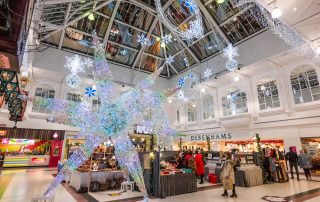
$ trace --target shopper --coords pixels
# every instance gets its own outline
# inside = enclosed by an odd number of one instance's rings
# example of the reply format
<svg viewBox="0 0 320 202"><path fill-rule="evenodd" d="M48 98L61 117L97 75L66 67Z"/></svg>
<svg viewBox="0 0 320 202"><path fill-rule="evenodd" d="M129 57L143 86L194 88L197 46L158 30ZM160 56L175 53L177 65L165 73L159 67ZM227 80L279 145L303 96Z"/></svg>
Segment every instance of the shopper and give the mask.
<svg viewBox="0 0 320 202"><path fill-rule="evenodd" d="M204 182L204 173L205 173L204 169L204 165L203 158L202 154L197 151L199 150L196 150L195 155L196 153L195 157L195 161L196 173L199 177L200 175L201 182L200 180L200 184L203 184Z"/></svg>
<svg viewBox="0 0 320 202"><path fill-rule="evenodd" d="M290 170L291 174L291 178L294 179L293 172L293 168L294 166L297 176L297 180L300 181L299 177L298 166L298 156L296 152L294 152L292 147L289 147L289 151L286 155L286 160L289 161Z"/></svg>
<svg viewBox="0 0 320 202"><path fill-rule="evenodd" d="M229 159L230 160L227 160L222 169L222 170L220 178L222 182L224 189L224 194L223 192L222 196L228 196L228 194L227 190L231 190L232 188L232 194L230 197L234 198L233 197L237 198L237 195L235 191L235 175L234 166L233 162Z"/></svg>
<svg viewBox="0 0 320 202"><path fill-rule="evenodd" d="M184 161L183 157L183 153L184 152L180 151L179 150L178 155L176 159L177 163L177 168L179 169L183 168L183 161Z"/></svg>
<svg viewBox="0 0 320 202"><path fill-rule="evenodd" d="M302 150L301 149L300 154L298 157L298 164L304 171L305 175L307 179L307 180L311 180L311 174L310 169L312 168L311 159L309 155L307 154Z"/></svg>

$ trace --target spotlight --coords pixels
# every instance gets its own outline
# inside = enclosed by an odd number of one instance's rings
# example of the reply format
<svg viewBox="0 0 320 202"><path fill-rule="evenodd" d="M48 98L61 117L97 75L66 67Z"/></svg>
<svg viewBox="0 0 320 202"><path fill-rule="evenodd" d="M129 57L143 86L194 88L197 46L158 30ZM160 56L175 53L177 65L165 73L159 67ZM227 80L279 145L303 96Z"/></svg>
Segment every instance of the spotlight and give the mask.
<svg viewBox="0 0 320 202"><path fill-rule="evenodd" d="M161 44L162 49L163 48L167 45L163 42Z"/></svg>
<svg viewBox="0 0 320 202"><path fill-rule="evenodd" d="M196 104L192 104L192 107L195 108L196 106Z"/></svg>
<svg viewBox="0 0 320 202"><path fill-rule="evenodd" d="M205 88L202 88L201 91L203 94L205 92Z"/></svg>
<svg viewBox="0 0 320 202"><path fill-rule="evenodd" d="M239 81L240 79L240 77L239 76L235 76L234 79L234 81Z"/></svg>
<svg viewBox="0 0 320 202"><path fill-rule="evenodd" d="M231 95L229 93L227 96L227 99L230 99L231 97Z"/></svg>
<svg viewBox="0 0 320 202"><path fill-rule="evenodd" d="M159 36L158 38L157 36L156 41L160 41L161 40Z"/></svg>
<svg viewBox="0 0 320 202"><path fill-rule="evenodd" d="M261 89L263 92L266 88L263 84L260 89Z"/></svg>
<svg viewBox="0 0 320 202"><path fill-rule="evenodd" d="M92 13L91 12L88 16L88 19L91 21L95 20L94 14Z"/></svg>
<svg viewBox="0 0 320 202"><path fill-rule="evenodd" d="M272 11L271 15L272 13L272 18L276 19L282 16L282 11L279 7L275 7Z"/></svg>
<svg viewBox="0 0 320 202"><path fill-rule="evenodd" d="M226 0L217 0L216 2L219 4L221 4Z"/></svg>
<svg viewBox="0 0 320 202"><path fill-rule="evenodd" d="M172 103L172 100L170 99L169 98L168 103Z"/></svg>
<svg viewBox="0 0 320 202"><path fill-rule="evenodd" d="M58 136L57 132L56 131L53 135L53 139L54 137L56 139Z"/></svg>

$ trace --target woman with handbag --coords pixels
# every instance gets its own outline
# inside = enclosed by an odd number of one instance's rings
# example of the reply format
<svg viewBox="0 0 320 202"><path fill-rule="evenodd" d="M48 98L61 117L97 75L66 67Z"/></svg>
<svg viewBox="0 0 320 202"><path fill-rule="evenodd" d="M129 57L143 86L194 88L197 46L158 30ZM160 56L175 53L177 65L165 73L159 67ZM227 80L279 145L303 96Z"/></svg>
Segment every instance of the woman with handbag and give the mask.
<svg viewBox="0 0 320 202"><path fill-rule="evenodd" d="M232 190L232 194L230 197L234 198L233 197L237 198L237 195L235 191L235 178L234 165L232 161L231 160L227 160L222 169L222 171L220 176L224 189L224 194L223 192L222 196L228 196L228 194L227 190Z"/></svg>
<svg viewBox="0 0 320 202"><path fill-rule="evenodd" d="M305 175L307 179L307 180L311 180L311 174L310 169L312 168L311 159L309 155L303 152L305 151L301 150L300 153L300 155L298 157L298 164L304 171Z"/></svg>

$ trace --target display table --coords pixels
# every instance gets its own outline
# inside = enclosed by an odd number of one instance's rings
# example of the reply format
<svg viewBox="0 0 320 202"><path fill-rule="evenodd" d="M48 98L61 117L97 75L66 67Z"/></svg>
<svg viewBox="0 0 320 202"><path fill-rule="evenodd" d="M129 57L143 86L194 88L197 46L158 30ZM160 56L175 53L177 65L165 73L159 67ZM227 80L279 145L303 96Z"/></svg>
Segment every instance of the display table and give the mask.
<svg viewBox="0 0 320 202"><path fill-rule="evenodd" d="M15 156L5 156L4 158L3 167L28 167L33 166L31 167L38 166L47 166L49 165L50 155L17 155Z"/></svg>
<svg viewBox="0 0 320 202"><path fill-rule="evenodd" d="M257 186L263 184L262 172L261 168L257 167L252 167L254 168L241 169L237 169L236 173L235 174L235 182L236 186L244 187L248 187ZM222 169L220 168L215 168L215 174L219 177L218 182L221 182L220 177Z"/></svg>
<svg viewBox="0 0 320 202"><path fill-rule="evenodd" d="M107 180L111 180L123 177L123 172L121 171L104 171L90 172L80 173L76 171L72 172L71 172L69 185L75 189L76 191L80 191L81 187L84 187L89 188L91 182L97 182L102 183L100 184L106 183Z"/></svg>
<svg viewBox="0 0 320 202"><path fill-rule="evenodd" d="M160 188L158 191L158 196L156 196L160 198L164 198L170 196L171 196L188 193L195 192L197 191L197 184L196 177L195 173L181 173L181 174L161 175L160 178Z"/></svg>

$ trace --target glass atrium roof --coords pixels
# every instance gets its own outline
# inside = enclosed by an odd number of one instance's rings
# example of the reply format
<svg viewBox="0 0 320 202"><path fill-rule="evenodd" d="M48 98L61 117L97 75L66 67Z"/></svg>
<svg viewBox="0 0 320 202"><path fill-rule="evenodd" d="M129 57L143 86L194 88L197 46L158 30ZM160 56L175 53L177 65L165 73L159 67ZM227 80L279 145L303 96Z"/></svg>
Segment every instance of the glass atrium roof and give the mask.
<svg viewBox="0 0 320 202"><path fill-rule="evenodd" d="M249 5L240 9L234 7L234 0L226 0L219 5L215 0L196 0L201 11L205 33L203 37L194 41L190 44L170 32L166 25L160 22L157 16L154 0L124 0L120 1L110 0L58 0L40 5L42 23L46 28L41 32L39 37L43 43L48 44L57 48L92 56L93 52L89 45L92 39L92 33L94 29L98 36L106 45L106 58L111 62L122 65L128 68L146 72L152 72L163 64L168 56L174 56L174 62L167 64L160 76L168 78L173 77L192 67L192 66L219 54L224 47L229 43L238 44L265 30L265 27L251 14L257 11L255 5ZM189 23L194 17L188 8L179 2L183 0L162 0L162 4L166 14L173 24L181 29L188 27ZM137 42L138 36L144 34L150 38L151 45L144 48ZM160 40L164 35L171 35L173 40L163 47ZM93 14L94 18L90 20L88 17L89 12Z"/></svg>

